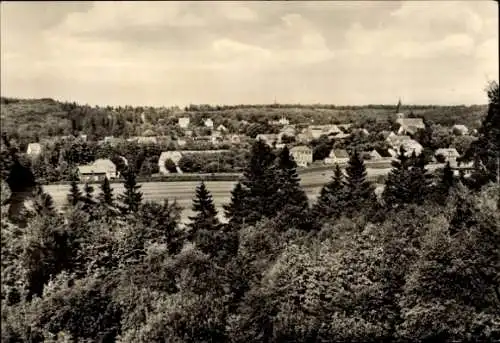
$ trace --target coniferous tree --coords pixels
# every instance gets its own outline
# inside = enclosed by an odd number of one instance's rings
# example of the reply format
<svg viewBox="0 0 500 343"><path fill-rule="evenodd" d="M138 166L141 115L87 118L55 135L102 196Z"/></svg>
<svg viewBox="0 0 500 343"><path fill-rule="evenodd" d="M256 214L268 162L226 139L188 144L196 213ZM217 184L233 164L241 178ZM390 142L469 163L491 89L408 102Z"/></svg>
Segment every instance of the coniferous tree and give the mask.
<svg viewBox="0 0 500 343"><path fill-rule="evenodd" d="M330 181L322 187L320 194L317 201L313 207L312 212L313 216L319 220L335 217L341 214L343 210L345 200L344 191L344 175L339 165L337 163L334 171L334 175Z"/></svg>
<svg viewBox="0 0 500 343"><path fill-rule="evenodd" d="M85 184L84 189L84 193L85 193L83 197L84 207L83 205L84 210L89 210L95 203L95 201L93 199L93 193L94 189L90 184L86 183Z"/></svg>
<svg viewBox="0 0 500 343"><path fill-rule="evenodd" d="M484 119L480 128L478 140L472 143L470 147L463 156L463 160L474 161L476 169L474 177L480 185L490 181L497 181L500 177L500 99L499 83L493 82L488 85L487 93L489 101L488 113Z"/></svg>
<svg viewBox="0 0 500 343"><path fill-rule="evenodd" d="M346 210L350 212L357 211L372 205L375 200L374 187L367 179L367 174L365 165L362 159L358 153L355 151L350 157L346 170L346 176L344 186L347 201L346 204Z"/></svg>
<svg viewBox="0 0 500 343"><path fill-rule="evenodd" d="M255 223L263 217L272 217L277 213L273 205L273 201L278 188L277 179L277 169L274 163L275 156L269 146L258 139L253 145L251 150L251 154L248 165L244 171L242 185L246 193L245 204L249 210L242 219L244 219L246 223L251 224Z"/></svg>
<svg viewBox="0 0 500 343"><path fill-rule="evenodd" d="M51 196L43 191L42 187L37 186L34 193L34 208L35 212L39 215L55 215L55 209L53 199Z"/></svg>
<svg viewBox="0 0 500 343"><path fill-rule="evenodd" d="M408 200L409 203L413 203L422 204L427 198L429 194L430 186L430 177L425 167L426 163L424 154L416 155L414 151L410 160L412 165L409 174L409 178L408 183L409 185L410 197Z"/></svg>
<svg viewBox="0 0 500 343"><path fill-rule="evenodd" d="M231 203L223 205L224 212L225 216L229 221L230 224L242 224L243 219L246 215L247 208L245 202L246 192L241 183L239 181L231 192Z"/></svg>
<svg viewBox="0 0 500 343"><path fill-rule="evenodd" d="M285 146L281 151L277 159L277 184L279 188L275 194L274 199L273 206L276 212L280 216L279 221L285 225L291 227L299 227L306 223L308 218L309 205L307 196L300 184L300 179L297 172L297 165L290 154L289 149Z"/></svg>
<svg viewBox="0 0 500 343"><path fill-rule="evenodd" d="M451 190L454 186L456 181L455 182L455 177L449 161L448 161L443 169L441 173L441 177L437 185L435 190L436 196L436 201L444 205L449 196Z"/></svg>
<svg viewBox="0 0 500 343"><path fill-rule="evenodd" d="M410 201L412 195L409 183L411 162L404 149L400 148L398 159L392 161L392 169L389 174L385 183L384 191L382 196L386 205L389 206L398 206L402 204L407 203Z"/></svg>
<svg viewBox="0 0 500 343"><path fill-rule="evenodd" d="M110 185L109 178L105 177L101 185L101 192L99 195L99 200L101 204L106 204L112 206L113 204L113 196L112 189Z"/></svg>
<svg viewBox="0 0 500 343"><path fill-rule="evenodd" d="M73 179L70 184L70 191L68 195L67 196L68 205L72 207L75 207L82 199L82 194L75 179Z"/></svg>
<svg viewBox="0 0 500 343"><path fill-rule="evenodd" d="M192 209L195 214L194 216L189 217L191 222L188 226L189 230L189 240L196 240L199 232L202 231L216 231L219 227L219 221L217 217L217 212L213 203L212 195L211 194L206 187L205 183L202 181L196 189L195 196L193 200L193 204Z"/></svg>
<svg viewBox="0 0 500 343"><path fill-rule="evenodd" d="M141 186L136 184L136 174L132 168L128 168L125 172L125 181L124 186L125 190L124 193L119 196L119 200L124 204L122 211L125 213L138 212L139 208L142 201L142 192L139 191Z"/></svg>

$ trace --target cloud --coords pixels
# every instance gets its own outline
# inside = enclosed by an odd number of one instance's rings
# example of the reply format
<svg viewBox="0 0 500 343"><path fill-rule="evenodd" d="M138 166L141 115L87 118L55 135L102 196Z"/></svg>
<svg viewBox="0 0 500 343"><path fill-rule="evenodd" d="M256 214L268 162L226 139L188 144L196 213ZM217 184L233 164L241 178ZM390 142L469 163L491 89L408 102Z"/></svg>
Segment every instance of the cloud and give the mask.
<svg viewBox="0 0 500 343"><path fill-rule="evenodd" d="M398 94L416 102L482 102L485 98L483 90L486 79L498 75L498 11L496 4L487 2L395 2L391 1L345 2L132 2L58 3L48 6L31 3L1 3L1 68L2 92L14 96L33 95L76 98L89 103L131 102L155 104L201 102L207 103L270 102L275 95L283 101L299 102L372 103L391 102ZM448 89L463 89L452 97Z"/></svg>

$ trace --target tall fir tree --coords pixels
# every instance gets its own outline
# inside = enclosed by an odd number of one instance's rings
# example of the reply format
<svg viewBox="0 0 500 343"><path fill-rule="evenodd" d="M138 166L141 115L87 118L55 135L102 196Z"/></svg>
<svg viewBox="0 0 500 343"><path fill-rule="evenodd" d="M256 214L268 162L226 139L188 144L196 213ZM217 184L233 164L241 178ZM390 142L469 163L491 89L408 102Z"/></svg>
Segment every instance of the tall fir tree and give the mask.
<svg viewBox="0 0 500 343"><path fill-rule="evenodd" d="M367 179L367 174L364 162L358 152L354 151L351 155L346 170L346 177L344 182L344 186L347 202L346 210L352 213L373 205L375 200L374 187Z"/></svg>
<svg viewBox="0 0 500 343"><path fill-rule="evenodd" d="M242 184L246 194L244 203L247 207L248 211L243 218L247 224L252 224L264 217L272 218L276 213L275 208L273 205L273 200L278 189L277 176L277 168L274 162L276 157L269 146L260 140L256 140L252 147L249 162L244 170Z"/></svg>
<svg viewBox="0 0 500 343"><path fill-rule="evenodd" d="M111 188L109 180L107 177L105 177L100 187L101 191L101 192L98 197L101 204L106 204L110 206L113 206L113 200L114 202L113 195L112 188Z"/></svg>
<svg viewBox="0 0 500 343"><path fill-rule="evenodd" d="M119 200L123 203L122 212L126 214L129 213L133 213L138 211L140 207L142 200L143 195L140 191L141 186L137 184L135 171L129 167L125 172L125 179L124 186L125 190L124 193L119 196Z"/></svg>
<svg viewBox="0 0 500 343"><path fill-rule="evenodd" d="M84 190L84 194L83 199L82 199L84 204L83 209L87 211L91 209L94 204L95 206L95 200L94 202L93 195L94 189L89 183L85 183Z"/></svg>
<svg viewBox="0 0 500 343"><path fill-rule="evenodd" d="M276 160L277 172L277 181L278 189L274 196L273 207L277 214L279 214L279 222L287 227L305 228L309 218L309 203L307 195L300 185L300 179L297 172L297 165L290 153L289 149L285 146L280 152Z"/></svg>
<svg viewBox="0 0 500 343"><path fill-rule="evenodd" d="M69 206L74 207L81 201L83 197L78 185L77 180L73 179L70 184L70 190L68 195L67 196L67 201Z"/></svg>
<svg viewBox="0 0 500 343"><path fill-rule="evenodd" d="M397 159L392 161L392 168L387 178L382 196L386 205L386 206L395 207L405 203L409 203L412 196L411 192L411 188L409 184L411 162L410 158L406 155L406 151L402 148L400 148L399 154Z"/></svg>
<svg viewBox="0 0 500 343"><path fill-rule="evenodd" d="M193 200L193 204L192 209L195 214L194 216L189 217L191 222L188 226L189 230L189 238L192 240L196 239L198 232L203 230L210 231L218 230L219 222L217 216L217 212L213 203L212 195L206 187L205 183L202 181L196 189L195 196Z"/></svg>
<svg viewBox="0 0 500 343"><path fill-rule="evenodd" d="M476 187L480 187L481 185L491 181L500 183L500 97L499 84L496 82L491 82L487 89L488 103L489 101L488 112L481 125L478 139L472 143L462 158L464 160L474 161L476 171L473 176L477 183Z"/></svg>
<svg viewBox="0 0 500 343"><path fill-rule="evenodd" d="M410 194L410 198L408 199L410 203L422 204L426 200L430 193L430 176L426 169L426 162L425 157L423 153L417 156L414 150L410 159L411 163L411 167L409 173L409 179L408 181Z"/></svg>
<svg viewBox="0 0 500 343"><path fill-rule="evenodd" d="M449 161L448 161L445 166L442 170L440 179L438 183L435 188L435 193L436 201L442 205L446 204L450 194L451 189L455 186L456 182L454 174Z"/></svg>
<svg viewBox="0 0 500 343"><path fill-rule="evenodd" d="M312 209L313 216L317 221L321 222L323 219L335 217L339 216L343 211L346 199L344 192L344 175L339 165L336 163L333 177L329 182L322 187L320 194Z"/></svg>
<svg viewBox="0 0 500 343"><path fill-rule="evenodd" d="M41 216L50 216L56 213L54 204L53 199L48 193L45 193L39 184L34 191L34 209L37 214Z"/></svg>
<svg viewBox="0 0 500 343"><path fill-rule="evenodd" d="M229 222L231 224L235 224L239 225L243 223L243 218L247 216L247 207L245 203L245 199L247 194L240 181L235 186L231 193L231 199L230 203L223 206L225 217Z"/></svg>

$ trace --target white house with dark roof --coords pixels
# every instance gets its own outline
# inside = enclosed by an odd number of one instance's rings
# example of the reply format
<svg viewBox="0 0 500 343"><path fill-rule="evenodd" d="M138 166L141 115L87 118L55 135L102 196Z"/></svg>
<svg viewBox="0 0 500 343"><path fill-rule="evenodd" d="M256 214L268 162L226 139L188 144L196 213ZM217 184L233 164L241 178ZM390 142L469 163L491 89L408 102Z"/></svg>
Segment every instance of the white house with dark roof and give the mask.
<svg viewBox="0 0 500 343"><path fill-rule="evenodd" d="M77 167L80 180L84 182L91 181L100 181L106 177L109 179L113 179L117 177L116 166L111 160L107 159L98 159L90 165L82 165Z"/></svg>
<svg viewBox="0 0 500 343"><path fill-rule="evenodd" d="M324 159L324 163L327 164L344 164L348 162L349 160L349 156L348 152L344 149L332 149L328 157Z"/></svg>
<svg viewBox="0 0 500 343"><path fill-rule="evenodd" d="M290 149L290 153L293 157L297 165L302 167L306 167L313 162L313 152L311 148L307 146L303 145L301 146L296 146Z"/></svg>

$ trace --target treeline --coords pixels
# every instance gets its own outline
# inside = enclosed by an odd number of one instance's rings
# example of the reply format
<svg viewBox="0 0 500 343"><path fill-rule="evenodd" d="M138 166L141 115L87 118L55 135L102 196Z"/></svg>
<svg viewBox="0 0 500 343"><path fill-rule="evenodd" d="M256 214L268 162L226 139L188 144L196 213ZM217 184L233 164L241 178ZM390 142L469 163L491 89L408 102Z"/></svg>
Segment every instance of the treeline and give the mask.
<svg viewBox="0 0 500 343"><path fill-rule="evenodd" d="M132 168L125 170L125 192L114 195L106 179L97 192L87 185L82 191L74 182L63 213L56 213L49 197L38 187L20 217L8 216L6 205L2 209L2 342L332 342L499 341L500 276L500 188L496 183L500 138L498 86L493 84L489 93L490 107L477 141L468 152L478 166L472 175L455 176L449 166L432 175L426 171L424 158L402 154L394 164L382 194L375 195L373 185L367 181L363 159L354 151L344 174L337 167L333 178L323 188L317 201L311 206L299 183L295 163L285 147L277 154L260 141L253 144L241 181L237 183L224 210L228 223L221 223L209 190L203 182L197 187L192 209L194 213L186 227L180 225L180 211L175 203L144 202ZM4 174L10 189L14 186L11 170ZM5 156L13 160L11 168L16 164L16 156L7 152Z"/></svg>

